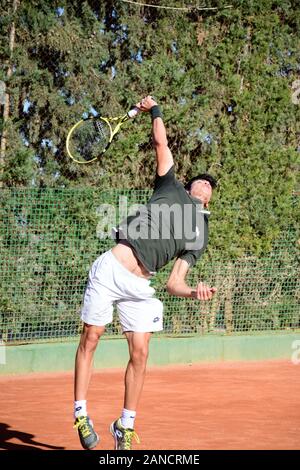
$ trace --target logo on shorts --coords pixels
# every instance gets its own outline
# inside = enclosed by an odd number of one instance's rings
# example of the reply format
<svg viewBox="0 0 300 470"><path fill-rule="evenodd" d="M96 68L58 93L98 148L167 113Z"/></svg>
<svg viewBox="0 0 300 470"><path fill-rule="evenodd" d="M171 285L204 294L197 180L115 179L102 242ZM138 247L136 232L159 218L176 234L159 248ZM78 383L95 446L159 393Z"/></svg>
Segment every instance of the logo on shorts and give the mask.
<svg viewBox="0 0 300 470"><path fill-rule="evenodd" d="M155 317L153 320L154 323L158 322L160 319L159 317Z"/></svg>

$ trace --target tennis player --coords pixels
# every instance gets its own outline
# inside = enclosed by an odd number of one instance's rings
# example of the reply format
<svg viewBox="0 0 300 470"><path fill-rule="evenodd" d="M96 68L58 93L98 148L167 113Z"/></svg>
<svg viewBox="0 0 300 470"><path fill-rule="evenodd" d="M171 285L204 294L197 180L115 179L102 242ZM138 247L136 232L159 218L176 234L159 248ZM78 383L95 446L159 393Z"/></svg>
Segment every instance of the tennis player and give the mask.
<svg viewBox="0 0 300 470"><path fill-rule="evenodd" d="M155 296L155 291L151 284L151 277L172 259L176 259L167 283L167 291L172 295L206 301L211 299L217 289L200 282L193 288L186 283L185 279L188 272L205 250L208 240L208 205L216 184L215 178L207 174L201 174L191 179L185 186L175 179L173 158L167 142L166 132L160 108L150 95L136 105L141 111L150 113L152 120L153 143L156 154L157 167L153 194L148 204L135 215L130 216L115 229L117 243L113 248L100 256L92 265L82 307L81 316L84 326L76 356L75 373L75 404L74 409L75 423L83 449L92 449L98 444L99 438L87 413L87 394L92 368L92 360L99 340L105 330L105 326L112 322L113 304L117 307L122 330L128 342L129 360L125 374L125 384L124 407L119 418L111 424L110 431L115 441L115 450L130 450L133 439L139 440L134 428L137 408L143 386L151 333L163 330L163 305Z"/></svg>

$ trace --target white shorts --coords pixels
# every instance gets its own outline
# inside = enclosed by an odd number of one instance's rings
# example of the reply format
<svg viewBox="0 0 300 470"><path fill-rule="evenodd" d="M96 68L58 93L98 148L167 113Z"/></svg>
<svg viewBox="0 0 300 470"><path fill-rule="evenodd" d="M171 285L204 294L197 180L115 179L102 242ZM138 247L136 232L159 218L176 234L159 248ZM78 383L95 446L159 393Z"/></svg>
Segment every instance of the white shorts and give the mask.
<svg viewBox="0 0 300 470"><path fill-rule="evenodd" d="M81 317L82 321L88 324L98 326L104 326L112 322L113 316L113 305L116 305L123 333L124 332L130 331L139 332L150 332L161 331L163 328L163 303L154 297L155 292L154 288L150 286L150 280L137 276L129 271L116 259L111 250L109 250L96 259L90 270L88 282L84 296L83 306L81 312Z"/></svg>

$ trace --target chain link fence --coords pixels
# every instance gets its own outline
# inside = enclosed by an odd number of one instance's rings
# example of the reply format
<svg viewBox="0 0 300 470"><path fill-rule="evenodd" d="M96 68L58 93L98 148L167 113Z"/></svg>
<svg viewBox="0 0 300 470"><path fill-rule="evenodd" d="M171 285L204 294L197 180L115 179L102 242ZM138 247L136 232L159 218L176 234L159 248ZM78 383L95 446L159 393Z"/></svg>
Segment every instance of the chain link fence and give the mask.
<svg viewBox="0 0 300 470"><path fill-rule="evenodd" d="M111 223L117 223L133 204L145 203L148 199L150 190L111 191L101 192L93 188L76 189L1 189L0 194L0 340L10 343L73 339L79 335L82 327L79 315L89 268L94 259L113 245L111 236L104 237L104 232L110 233ZM164 333L171 335L197 335L217 333L230 334L300 329L300 285L298 248L299 244L295 231L291 230L281 237L266 257L245 256L239 259L228 259L217 253L211 257L207 253L190 272L188 282L194 286L199 278L219 289L217 294L210 302L198 302L194 300L174 297L167 294L165 286L172 263L157 274L151 281L164 305ZM121 334L117 317L107 329L107 334L116 336ZM106 217L110 210L110 221Z"/></svg>

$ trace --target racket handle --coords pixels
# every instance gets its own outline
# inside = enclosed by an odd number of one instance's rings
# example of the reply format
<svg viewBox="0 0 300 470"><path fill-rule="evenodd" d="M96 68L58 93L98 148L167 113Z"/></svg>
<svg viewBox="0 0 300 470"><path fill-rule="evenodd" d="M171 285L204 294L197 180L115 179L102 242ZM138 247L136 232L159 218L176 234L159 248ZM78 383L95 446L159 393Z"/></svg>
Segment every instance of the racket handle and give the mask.
<svg viewBox="0 0 300 470"><path fill-rule="evenodd" d="M131 109L127 114L129 118L132 118L136 116L140 111L140 109L136 107L135 107Z"/></svg>

